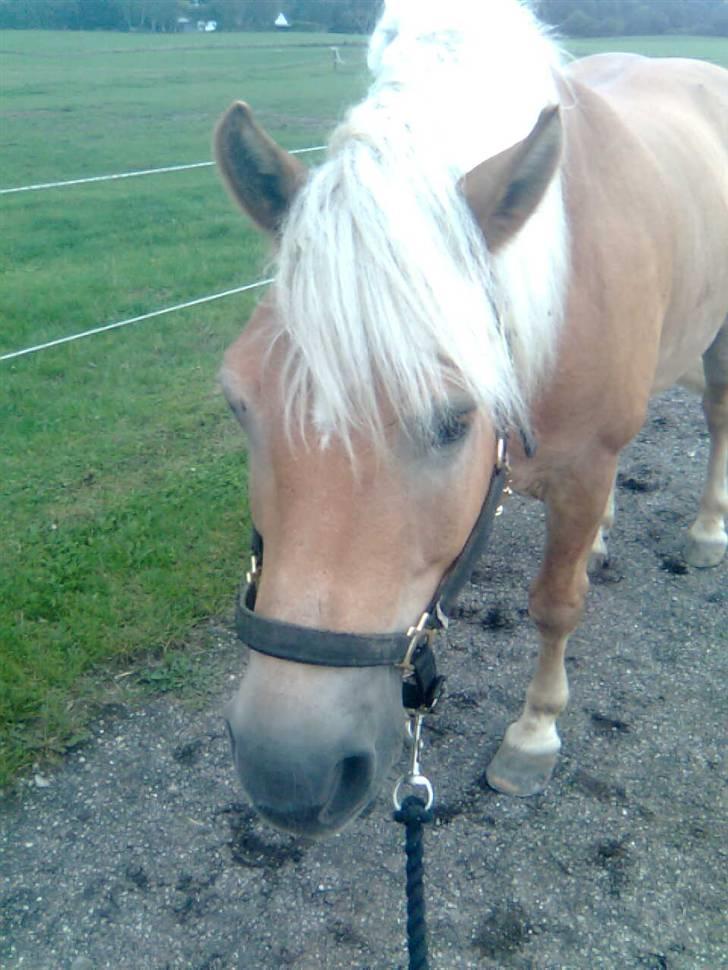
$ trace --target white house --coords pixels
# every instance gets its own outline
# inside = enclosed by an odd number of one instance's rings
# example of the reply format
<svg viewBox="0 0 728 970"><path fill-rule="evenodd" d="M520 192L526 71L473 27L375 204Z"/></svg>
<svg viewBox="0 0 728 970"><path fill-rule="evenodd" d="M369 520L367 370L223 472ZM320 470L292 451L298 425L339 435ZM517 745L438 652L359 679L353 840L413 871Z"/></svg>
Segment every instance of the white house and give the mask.
<svg viewBox="0 0 728 970"><path fill-rule="evenodd" d="M288 20L281 11L274 22L276 29L285 29L290 28L290 24Z"/></svg>

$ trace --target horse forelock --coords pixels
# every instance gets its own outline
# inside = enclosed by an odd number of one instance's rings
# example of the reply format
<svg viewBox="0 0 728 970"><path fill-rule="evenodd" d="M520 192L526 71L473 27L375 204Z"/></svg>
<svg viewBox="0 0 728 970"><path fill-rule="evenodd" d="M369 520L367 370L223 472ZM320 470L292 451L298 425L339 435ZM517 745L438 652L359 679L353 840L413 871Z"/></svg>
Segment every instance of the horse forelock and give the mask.
<svg viewBox="0 0 728 970"><path fill-rule="evenodd" d="M457 42L466 47L463 60L470 63L472 40L459 24L459 31L447 33L446 58L451 66L442 89L422 83L424 65L431 62L437 38L425 30L418 47L417 29L406 17L413 7L401 3L385 9L384 29L396 30L405 63L398 65L392 49L367 98L352 110L332 138L329 159L316 170L292 206L280 237L276 296L287 357L283 373L286 419L303 427L311 420L323 439L337 434L349 443L352 430L362 430L383 442L383 412L406 424L425 416L456 388L499 419L527 425L527 403L548 363L561 316L566 226L558 178L521 234L496 257L491 256L457 185L486 142L480 134L463 135L483 97L472 92L467 72L457 74ZM514 18L526 41L528 58L542 50L541 73L550 75L555 57L528 13ZM481 126L487 129L488 145L503 139L502 108L490 120L485 109ZM547 93L531 93L515 112L527 130L532 114ZM372 39L373 60L382 42L382 25ZM400 8L394 27L386 28L388 16ZM519 8L514 0L499 0L504 9ZM506 128L510 139L514 118L508 117ZM488 47L498 47L497 38L488 36Z"/></svg>

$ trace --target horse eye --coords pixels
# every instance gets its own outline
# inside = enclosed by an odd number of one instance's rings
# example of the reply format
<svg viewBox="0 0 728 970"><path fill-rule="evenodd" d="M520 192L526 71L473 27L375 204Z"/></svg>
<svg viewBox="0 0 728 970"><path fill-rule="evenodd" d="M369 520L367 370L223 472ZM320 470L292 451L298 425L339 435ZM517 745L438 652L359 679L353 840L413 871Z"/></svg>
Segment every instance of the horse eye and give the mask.
<svg viewBox="0 0 728 970"><path fill-rule="evenodd" d="M462 440L468 433L470 426L468 419L470 410L459 411L448 409L436 414L433 424L433 445L437 448L448 448Z"/></svg>

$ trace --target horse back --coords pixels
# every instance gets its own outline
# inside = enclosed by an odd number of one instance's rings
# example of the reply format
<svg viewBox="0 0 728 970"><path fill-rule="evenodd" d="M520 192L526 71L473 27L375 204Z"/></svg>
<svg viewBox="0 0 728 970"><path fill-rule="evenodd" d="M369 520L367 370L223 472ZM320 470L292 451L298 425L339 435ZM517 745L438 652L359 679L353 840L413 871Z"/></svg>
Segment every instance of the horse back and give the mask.
<svg viewBox="0 0 728 970"><path fill-rule="evenodd" d="M728 71L709 62L683 58L651 58L635 54L605 53L590 56L572 63L565 76L584 84L611 103L619 114L626 119L633 118L649 139L654 124L661 116L668 117L678 111L681 116L680 122L696 128L704 127L707 134L728 151Z"/></svg>

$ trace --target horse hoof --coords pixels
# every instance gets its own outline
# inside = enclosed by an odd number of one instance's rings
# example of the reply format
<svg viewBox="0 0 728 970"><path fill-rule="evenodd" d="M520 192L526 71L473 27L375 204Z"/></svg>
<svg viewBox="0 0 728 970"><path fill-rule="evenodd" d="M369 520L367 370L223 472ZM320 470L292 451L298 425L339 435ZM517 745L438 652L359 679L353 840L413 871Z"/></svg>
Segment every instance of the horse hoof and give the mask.
<svg viewBox="0 0 728 970"><path fill-rule="evenodd" d="M728 545L728 537L724 533L716 537L706 538L699 540L692 536L688 538L684 553L685 559L688 564L697 568L708 568L718 566L723 559Z"/></svg>
<svg viewBox="0 0 728 970"><path fill-rule="evenodd" d="M605 569L609 566L609 556L606 548L603 552L592 551L590 554L587 567L587 571L590 576L597 576Z"/></svg>
<svg viewBox="0 0 728 970"><path fill-rule="evenodd" d="M526 797L543 792L548 785L558 758L558 751L541 753L531 753L522 751L504 741L486 770L486 779L491 788L502 793L519 797Z"/></svg>

